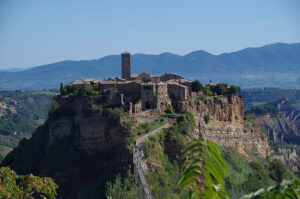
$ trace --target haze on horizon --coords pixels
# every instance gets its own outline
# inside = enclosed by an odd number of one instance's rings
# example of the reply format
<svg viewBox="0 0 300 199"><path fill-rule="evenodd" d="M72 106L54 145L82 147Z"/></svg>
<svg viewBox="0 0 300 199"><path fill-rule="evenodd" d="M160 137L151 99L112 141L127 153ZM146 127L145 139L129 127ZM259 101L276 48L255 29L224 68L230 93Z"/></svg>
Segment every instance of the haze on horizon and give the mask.
<svg viewBox="0 0 300 199"><path fill-rule="evenodd" d="M177 2L169 0L163 1L154 0L150 1L111 1L107 2L94 0L86 1L68 0L64 1L54 0L41 1L35 0L1 0L0 5L0 69L9 68L34 66L66 60L79 60L94 59L113 54L117 54L126 50L132 53L159 54L163 52L169 52L181 55L197 50L203 50L215 54L240 50L247 47L256 47L278 42L291 43L300 43L300 38L300 2L296 0L268 0L264 1L256 0L244 2L236 0L221 1L201 1L193 0L186 2Z"/></svg>

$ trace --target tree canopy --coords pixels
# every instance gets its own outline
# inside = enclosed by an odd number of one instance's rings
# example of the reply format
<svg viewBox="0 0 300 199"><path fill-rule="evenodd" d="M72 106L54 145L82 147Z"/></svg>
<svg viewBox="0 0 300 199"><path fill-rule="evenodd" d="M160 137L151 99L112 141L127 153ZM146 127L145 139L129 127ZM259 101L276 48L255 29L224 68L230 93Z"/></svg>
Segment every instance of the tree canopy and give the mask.
<svg viewBox="0 0 300 199"><path fill-rule="evenodd" d="M203 90L204 87L203 86L200 81L196 80L195 79L192 83L192 90L193 92L197 92L201 90Z"/></svg>
<svg viewBox="0 0 300 199"><path fill-rule="evenodd" d="M231 92L229 93L236 94L238 93L241 92L241 88L238 86L232 85L229 90Z"/></svg>
<svg viewBox="0 0 300 199"><path fill-rule="evenodd" d="M41 178L37 176L31 174L18 176L14 171L7 167L0 167L0 194L1 198L23 198L34 199L45 198L52 199L56 198L57 194L56 190L58 187L52 179L47 177Z"/></svg>
<svg viewBox="0 0 300 199"><path fill-rule="evenodd" d="M221 84L217 84L216 89L217 94L219 95L223 95L225 93L226 89L224 85L220 83Z"/></svg>

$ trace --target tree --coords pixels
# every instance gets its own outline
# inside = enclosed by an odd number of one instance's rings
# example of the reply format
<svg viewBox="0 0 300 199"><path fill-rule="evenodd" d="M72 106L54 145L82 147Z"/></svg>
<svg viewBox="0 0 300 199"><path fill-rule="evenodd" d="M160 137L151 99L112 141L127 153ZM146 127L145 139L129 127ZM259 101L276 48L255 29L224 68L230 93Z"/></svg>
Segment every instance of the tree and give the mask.
<svg viewBox="0 0 300 199"><path fill-rule="evenodd" d="M63 83L60 83L60 94L63 95Z"/></svg>
<svg viewBox="0 0 300 199"><path fill-rule="evenodd" d="M229 93L236 94L238 93L241 92L241 88L238 86L236 86L232 85L229 90L231 92Z"/></svg>
<svg viewBox="0 0 300 199"><path fill-rule="evenodd" d="M223 177L229 175L226 166L225 161L220 152L217 145L213 142L199 137L199 139L192 142L194 143L185 150L185 166L183 171L182 176L179 182L179 190L185 188L189 188L189 199L197 199L224 198L229 199L229 195L225 189L225 182Z"/></svg>
<svg viewBox="0 0 300 199"><path fill-rule="evenodd" d="M206 94L206 95L210 96L213 95L212 91L211 91L209 86L205 86L204 89L204 90Z"/></svg>
<svg viewBox="0 0 300 199"><path fill-rule="evenodd" d="M46 177L42 178L35 176L31 174L18 176L14 171L7 167L0 167L0 194L1 198L23 198L34 199L45 198L54 199L57 195L56 190L58 187L51 178Z"/></svg>
<svg viewBox="0 0 300 199"><path fill-rule="evenodd" d="M217 94L219 95L223 95L225 93L226 89L224 85L224 84L219 83L218 85L217 83L216 90Z"/></svg>
<svg viewBox="0 0 300 199"><path fill-rule="evenodd" d="M203 90L203 85L199 82L201 81L196 80L192 82L192 90L193 92L197 92L201 90Z"/></svg>

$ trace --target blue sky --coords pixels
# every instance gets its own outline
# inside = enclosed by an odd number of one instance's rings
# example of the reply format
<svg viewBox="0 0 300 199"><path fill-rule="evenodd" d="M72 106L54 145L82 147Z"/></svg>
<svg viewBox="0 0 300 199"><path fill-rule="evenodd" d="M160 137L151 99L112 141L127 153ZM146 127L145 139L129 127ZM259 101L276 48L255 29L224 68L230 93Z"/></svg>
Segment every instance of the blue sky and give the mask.
<svg viewBox="0 0 300 199"><path fill-rule="evenodd" d="M177 0L109 0L32 0L0 0L0 68L26 67L34 66L66 60L96 59L111 54L118 54L125 50L133 53L159 54L163 52L170 52L183 55L195 50L205 50L214 54L239 50L248 47L255 47L277 42L295 43L300 41L300 0L251 0L247 1L235 0L212 0L208 1L194 0L181 1Z"/></svg>

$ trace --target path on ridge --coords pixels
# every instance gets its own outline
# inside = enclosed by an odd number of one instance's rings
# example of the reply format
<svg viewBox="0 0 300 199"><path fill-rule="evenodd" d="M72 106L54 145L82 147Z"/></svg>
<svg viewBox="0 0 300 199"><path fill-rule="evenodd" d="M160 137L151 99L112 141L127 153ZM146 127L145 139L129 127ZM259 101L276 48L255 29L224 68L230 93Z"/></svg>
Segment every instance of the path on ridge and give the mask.
<svg viewBox="0 0 300 199"><path fill-rule="evenodd" d="M142 166L142 152L143 142L150 138L149 137L159 134L161 131L162 130L169 127L171 122L171 120L170 119L167 123L160 127L141 137L136 140L136 144L133 149L133 162L136 170L139 176L140 181L142 185L142 187L147 199L153 199L151 194L149 186L146 180L146 179Z"/></svg>

